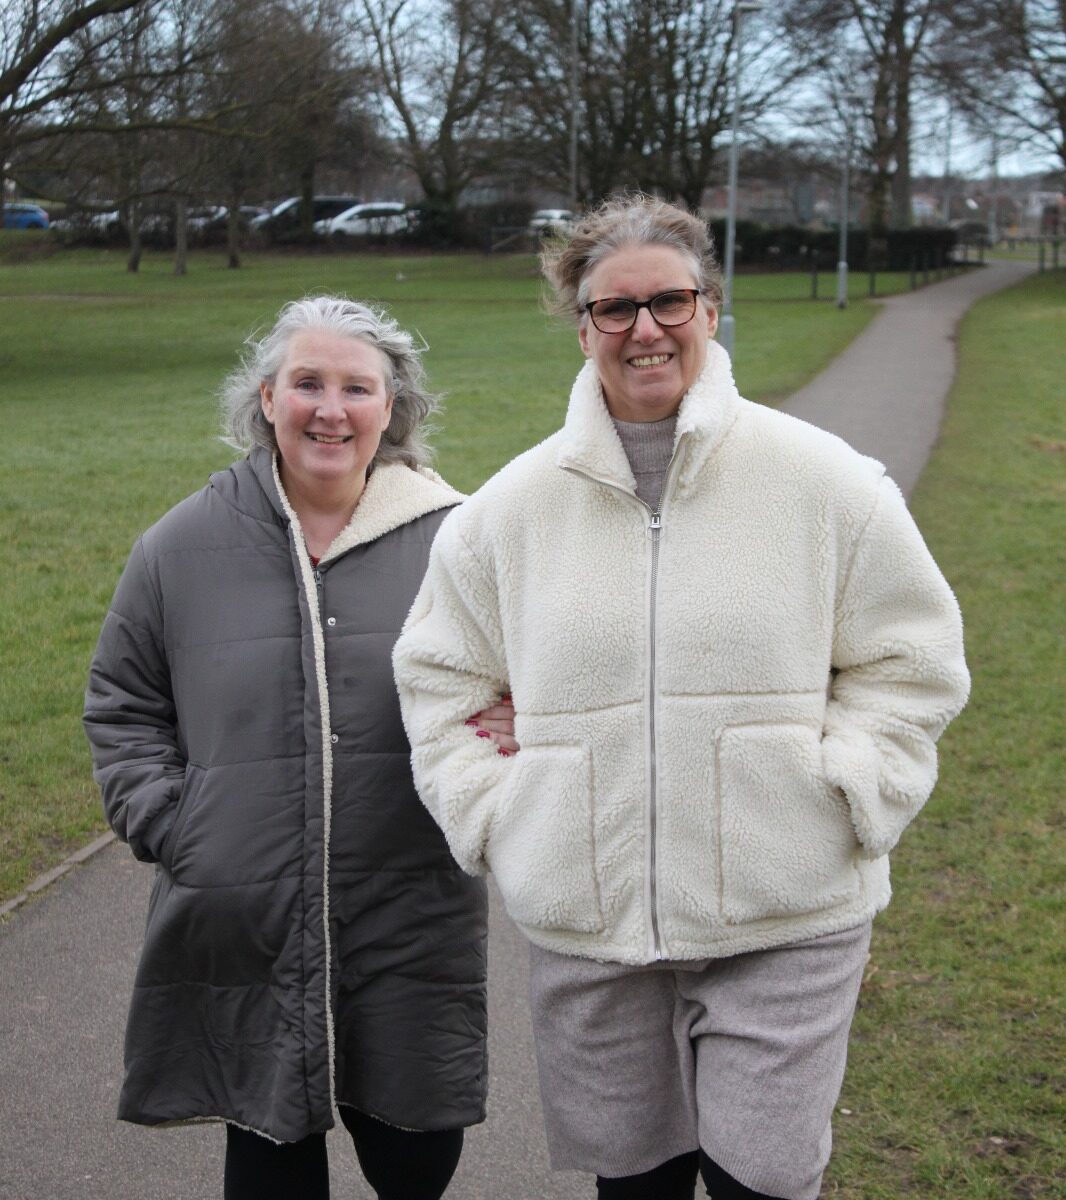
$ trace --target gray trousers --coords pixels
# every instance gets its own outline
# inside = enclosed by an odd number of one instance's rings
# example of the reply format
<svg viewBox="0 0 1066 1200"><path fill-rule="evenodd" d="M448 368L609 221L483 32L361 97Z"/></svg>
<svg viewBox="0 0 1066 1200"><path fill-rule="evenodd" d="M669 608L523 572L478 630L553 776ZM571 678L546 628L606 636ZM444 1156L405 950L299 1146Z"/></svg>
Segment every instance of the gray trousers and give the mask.
<svg viewBox="0 0 1066 1200"><path fill-rule="evenodd" d="M636 967L569 957L531 946L532 1017L551 1166L615 1177L641 1173L698 1147L746 1187L787 1200L816 1200L831 1146L831 1117L842 1085L850 1027L869 946L871 927L869 921L855 928L768 950L725 958L655 963Z"/></svg>

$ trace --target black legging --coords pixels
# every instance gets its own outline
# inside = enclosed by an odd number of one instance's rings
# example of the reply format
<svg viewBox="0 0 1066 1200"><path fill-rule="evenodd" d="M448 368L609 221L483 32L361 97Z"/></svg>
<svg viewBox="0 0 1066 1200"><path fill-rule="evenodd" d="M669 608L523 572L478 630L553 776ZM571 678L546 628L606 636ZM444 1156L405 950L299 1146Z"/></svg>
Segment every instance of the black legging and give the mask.
<svg viewBox="0 0 1066 1200"><path fill-rule="evenodd" d="M764 1194L753 1191L737 1181L700 1150L675 1157L644 1173L616 1178L597 1177L597 1200L694 1200L697 1175L701 1175L709 1196L714 1200L774 1200Z"/></svg>
<svg viewBox="0 0 1066 1200"><path fill-rule="evenodd" d="M341 1117L353 1140L362 1172L381 1200L438 1200L444 1193L458 1164L464 1140L463 1129L434 1132L416 1132L399 1129L346 1106L340 1108ZM329 1200L329 1178L325 1134L316 1134L294 1143L274 1143L261 1135L227 1124L224 1200Z"/></svg>

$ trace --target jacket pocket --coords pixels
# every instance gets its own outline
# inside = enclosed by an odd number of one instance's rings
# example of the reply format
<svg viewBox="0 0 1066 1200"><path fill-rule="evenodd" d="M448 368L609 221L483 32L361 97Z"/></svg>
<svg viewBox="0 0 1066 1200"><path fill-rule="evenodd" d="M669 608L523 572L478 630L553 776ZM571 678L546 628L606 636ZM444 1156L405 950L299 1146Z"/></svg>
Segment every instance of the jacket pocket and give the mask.
<svg viewBox="0 0 1066 1200"><path fill-rule="evenodd" d="M723 916L734 923L813 911L834 906L854 897L860 888L856 860L859 848L844 795L829 785L823 771L820 734L812 727L799 724L757 724L727 728L721 733L718 746L719 842Z"/></svg>
<svg viewBox="0 0 1066 1200"><path fill-rule="evenodd" d="M597 933L604 928L595 869L592 812L591 756L585 747L552 745L523 747L508 766L509 777L503 800L490 831L485 854L511 917L520 924L539 929Z"/></svg>
<svg viewBox="0 0 1066 1200"><path fill-rule="evenodd" d="M182 830L189 813L194 805L205 775L204 769L195 763L187 762L181 792L179 796L174 822L160 849L159 861L169 872L174 861Z"/></svg>

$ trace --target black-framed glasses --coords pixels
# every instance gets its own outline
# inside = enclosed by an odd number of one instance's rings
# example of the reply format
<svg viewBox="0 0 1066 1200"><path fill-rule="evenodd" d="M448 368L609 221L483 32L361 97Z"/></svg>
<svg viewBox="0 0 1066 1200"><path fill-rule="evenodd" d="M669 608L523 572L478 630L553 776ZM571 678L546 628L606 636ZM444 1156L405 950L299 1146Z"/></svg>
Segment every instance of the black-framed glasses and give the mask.
<svg viewBox="0 0 1066 1200"><path fill-rule="evenodd" d="M645 301L611 297L599 299L586 304L585 308L596 328L601 332L609 334L626 332L634 326L640 309L647 308L658 325L665 327L679 326L691 321L695 314L698 296L702 294L700 289L673 289L656 295Z"/></svg>

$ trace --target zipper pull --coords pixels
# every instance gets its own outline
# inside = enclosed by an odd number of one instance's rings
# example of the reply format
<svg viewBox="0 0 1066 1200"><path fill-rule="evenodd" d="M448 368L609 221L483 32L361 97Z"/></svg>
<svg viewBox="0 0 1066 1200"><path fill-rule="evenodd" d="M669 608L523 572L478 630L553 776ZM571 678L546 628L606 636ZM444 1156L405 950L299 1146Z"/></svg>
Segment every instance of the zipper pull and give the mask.
<svg viewBox="0 0 1066 1200"><path fill-rule="evenodd" d="M316 585L320 589L323 585L323 579L318 566L314 566L313 569L313 574Z"/></svg>
<svg viewBox="0 0 1066 1200"><path fill-rule="evenodd" d="M662 526L661 513L657 511L651 514L649 528L654 531L660 530Z"/></svg>

